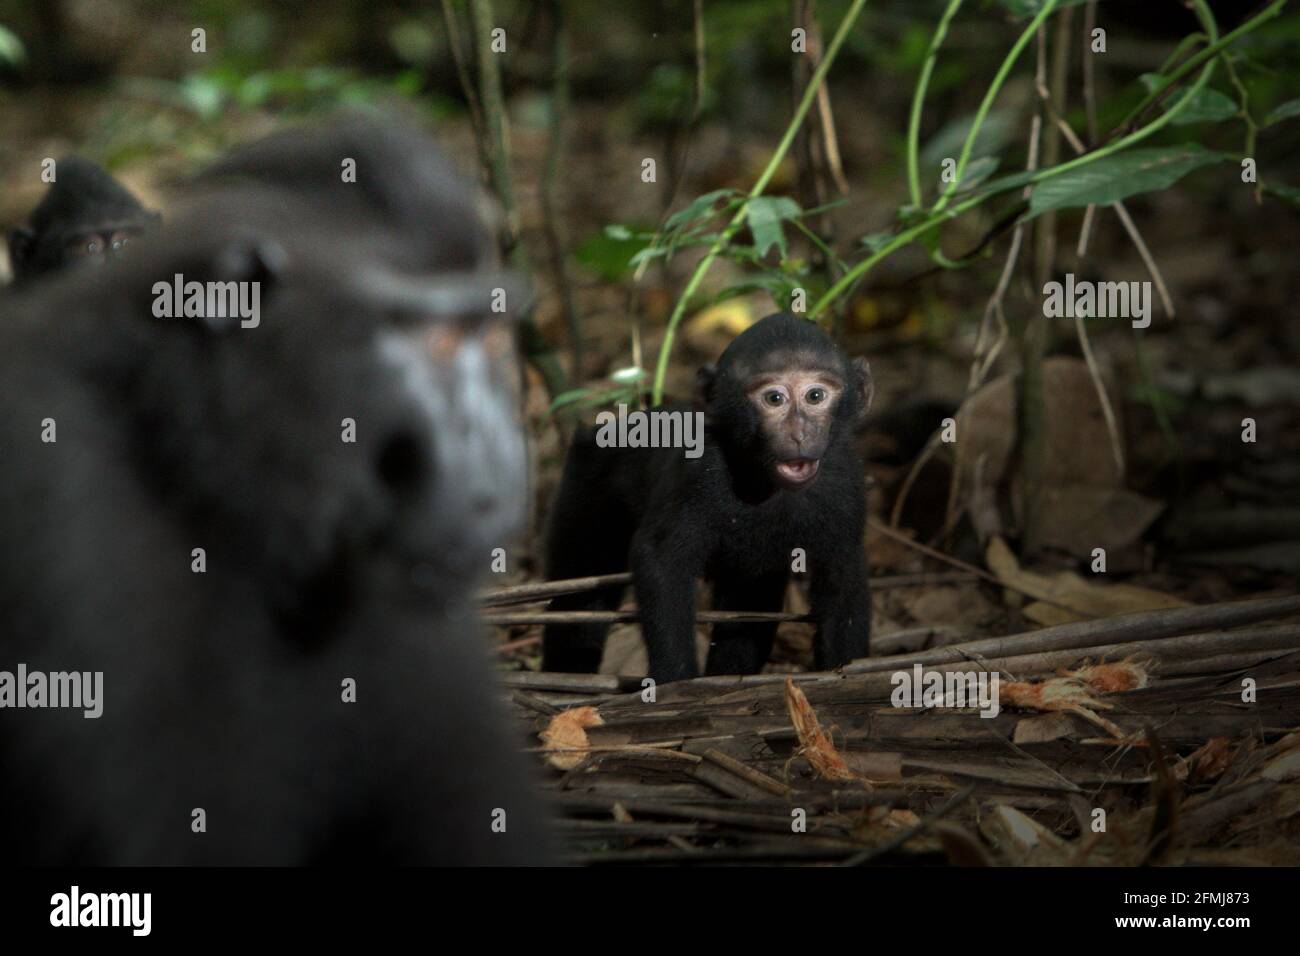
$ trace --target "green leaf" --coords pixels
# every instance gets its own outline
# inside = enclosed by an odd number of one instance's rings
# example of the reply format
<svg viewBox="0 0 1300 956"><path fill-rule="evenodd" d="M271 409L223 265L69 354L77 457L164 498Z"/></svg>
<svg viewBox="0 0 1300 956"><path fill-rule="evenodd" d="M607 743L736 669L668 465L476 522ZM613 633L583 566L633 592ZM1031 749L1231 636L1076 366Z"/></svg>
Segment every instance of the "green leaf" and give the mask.
<svg viewBox="0 0 1300 956"><path fill-rule="evenodd" d="M18 67L25 62L26 56L25 49L20 38L0 24L0 64L8 63Z"/></svg>
<svg viewBox="0 0 1300 956"><path fill-rule="evenodd" d="M1300 188L1295 187L1284 184L1265 183L1264 192L1273 194L1295 206L1300 209Z"/></svg>
<svg viewBox="0 0 1300 956"><path fill-rule="evenodd" d="M1274 108L1265 118L1264 125L1268 126L1286 119L1300 116L1300 99L1285 102Z"/></svg>
<svg viewBox="0 0 1300 956"><path fill-rule="evenodd" d="M949 122L933 135L920 151L919 162L922 169L937 169L942 161L947 158L956 160L974 121L973 113ZM1018 115L1012 110L994 110L987 115L975 138L971 155L992 155L1000 153L1010 142L1019 129Z"/></svg>
<svg viewBox="0 0 1300 956"><path fill-rule="evenodd" d="M999 0L1000 4L1017 18L1022 18L1034 16L1045 6L1045 0ZM1057 5L1057 10L1070 6L1078 6L1087 0L1062 0Z"/></svg>
<svg viewBox="0 0 1300 956"><path fill-rule="evenodd" d="M753 293L758 291L767 292L778 302L788 300L794 289L802 285L793 278L776 272L768 271L747 276L744 280L723 289L710 299L709 304L713 304Z"/></svg>
<svg viewBox="0 0 1300 956"><path fill-rule="evenodd" d="M593 393L591 389L583 387L583 388L574 389L563 392L554 398L549 407L549 411L553 412L561 408L590 397Z"/></svg>
<svg viewBox="0 0 1300 956"><path fill-rule="evenodd" d="M611 226L603 232L590 236L574 249L574 258L579 264L595 271L607 282L617 282L631 267L630 260L649 245L649 238L637 235L630 229L620 226Z"/></svg>
<svg viewBox="0 0 1300 956"><path fill-rule="evenodd" d="M1175 93L1164 105L1166 113L1190 95L1191 99L1187 106L1172 120L1172 125L1185 125L1203 122L1219 122L1237 115L1239 106L1223 92L1207 87L1194 92ZM1143 74L1139 79L1149 92L1157 92L1164 88L1169 80L1158 74Z"/></svg>
<svg viewBox="0 0 1300 956"><path fill-rule="evenodd" d="M786 245L783 230L783 221L801 215L801 209L797 202L786 197L759 196L750 201L746 208L745 217L754 237L756 250L759 257L766 256L773 246L777 246L781 259L786 257Z"/></svg>
<svg viewBox="0 0 1300 956"><path fill-rule="evenodd" d="M879 252L883 247L895 237L896 233L891 230L878 232L866 235L860 240L860 244L873 253Z"/></svg>
<svg viewBox="0 0 1300 956"><path fill-rule="evenodd" d="M1203 166L1222 161L1225 155L1190 143L1177 146L1137 149L1104 158L1048 179L1035 186L1025 221L1049 210L1085 206L1091 204L1108 205L1140 193L1168 188L1188 173Z"/></svg>
<svg viewBox="0 0 1300 956"><path fill-rule="evenodd" d="M974 160L968 163L955 193L959 194L971 190L989 177L999 166L998 157L986 156ZM941 184L940 191L944 188L947 184Z"/></svg>
<svg viewBox="0 0 1300 956"><path fill-rule="evenodd" d="M1025 185L1031 181L1036 171L1025 170L1020 172L1009 174L982 182L977 189L972 190L973 193L978 193L982 195L994 194L1009 191Z"/></svg>
<svg viewBox="0 0 1300 956"><path fill-rule="evenodd" d="M719 189L700 196L695 199L685 207L672 215L665 221L665 230L671 231L682 225L689 223L711 211L714 204L720 199L726 196L734 195L737 191L733 189Z"/></svg>
<svg viewBox="0 0 1300 956"><path fill-rule="evenodd" d="M761 266L762 262L756 246L747 244L729 243L721 250L720 254L725 257L743 265L750 265Z"/></svg>
<svg viewBox="0 0 1300 956"><path fill-rule="evenodd" d="M820 215L825 212L847 205L849 199L836 199L818 206L803 210L798 218L801 219L808 219Z"/></svg>
<svg viewBox="0 0 1300 956"><path fill-rule="evenodd" d="M563 392L552 401L548 411L552 414L565 407L586 408L622 403L631 404L639 400L639 390L635 387L617 386L610 388L598 388L584 387Z"/></svg>
<svg viewBox="0 0 1300 956"><path fill-rule="evenodd" d="M610 374L609 378L613 381L620 384L634 384L643 380L647 375L647 370L636 366L630 366L616 370Z"/></svg>
<svg viewBox="0 0 1300 956"><path fill-rule="evenodd" d="M636 269L644 262L658 258L666 258L671 254L672 250L669 246L659 246L651 244L646 246L635 253L628 261L627 265L631 268Z"/></svg>
<svg viewBox="0 0 1300 956"><path fill-rule="evenodd" d="M227 99L228 86L223 77L216 74L190 74L181 80L179 86L179 94L184 105L201 118L211 120L220 115Z"/></svg>

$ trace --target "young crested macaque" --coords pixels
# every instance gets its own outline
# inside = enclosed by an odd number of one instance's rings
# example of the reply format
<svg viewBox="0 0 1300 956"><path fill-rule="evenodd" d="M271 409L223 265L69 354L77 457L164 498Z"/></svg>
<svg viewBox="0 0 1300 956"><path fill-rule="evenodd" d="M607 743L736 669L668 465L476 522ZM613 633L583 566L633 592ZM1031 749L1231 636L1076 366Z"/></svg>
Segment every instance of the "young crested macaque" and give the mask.
<svg viewBox="0 0 1300 956"><path fill-rule="evenodd" d="M490 309L494 289L511 288L466 184L422 133L395 122L367 120L297 131L231 157L251 173L267 157L330 177L317 182L212 185L147 243L128 251L114 269L86 270L12 298L0 339L0 670L103 676L98 717L32 703L15 709L13 683L0 680L0 841L7 862L23 864L532 864L553 860L549 827L517 742L503 716L473 597L492 548L510 544L524 516L526 467L510 316ZM210 313L158 317L175 275L230 290L257 285L257 324ZM356 159L364 189L332 186L345 159Z"/></svg>
<svg viewBox="0 0 1300 956"><path fill-rule="evenodd" d="M813 614L818 619L813 661L819 670L837 667L869 653L870 603L864 551L865 489L863 466L853 447L852 431L870 407L873 385L865 359L848 360L816 324L786 312L761 319L729 344L716 366L700 370L700 400L706 423L702 455L689 459L681 449L598 447L594 430L579 432L570 448L548 534L548 573L553 580L631 570L653 679L661 682L698 676L694 637L696 579L710 580L716 610L780 611L790 573L805 556ZM708 674L757 673L769 658L775 623L715 623L705 669ZM593 672L599 667L607 627L595 624L547 626L542 667L550 671ZM552 600L552 610L615 609L621 600L622 587Z"/></svg>
<svg viewBox="0 0 1300 956"><path fill-rule="evenodd" d="M69 156L55 162L55 179L25 225L11 231L9 238L9 257L15 285L23 284L37 277L85 262L98 263L117 255L134 239L159 220L159 214L146 208L108 172L92 161L76 156Z"/></svg>

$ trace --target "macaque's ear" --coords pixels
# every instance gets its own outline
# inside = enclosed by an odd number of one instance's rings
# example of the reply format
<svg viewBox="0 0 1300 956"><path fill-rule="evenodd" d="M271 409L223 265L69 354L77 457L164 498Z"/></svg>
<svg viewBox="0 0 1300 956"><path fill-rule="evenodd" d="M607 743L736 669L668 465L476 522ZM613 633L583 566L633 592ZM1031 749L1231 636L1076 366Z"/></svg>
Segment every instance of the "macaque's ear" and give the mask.
<svg viewBox="0 0 1300 956"><path fill-rule="evenodd" d="M207 270L216 281L257 282L263 285L262 294L266 295L268 286L276 285L287 265L288 256L284 248L276 241L267 237L252 235L241 235L221 247L213 258Z"/></svg>
<svg viewBox="0 0 1300 956"><path fill-rule="evenodd" d="M695 400L696 409L705 410L712 403L715 382L717 375L717 366L712 364L706 364L698 370L696 379Z"/></svg>
<svg viewBox="0 0 1300 956"><path fill-rule="evenodd" d="M31 229L20 227L11 231L8 238L8 244L11 272L16 275L19 271L20 267L26 263L30 257L35 236Z"/></svg>
<svg viewBox="0 0 1300 956"><path fill-rule="evenodd" d="M858 411L857 415L859 423L864 420L872 405L874 394L874 382L868 362L865 357L856 357L851 364L851 372L854 386L858 396Z"/></svg>
<svg viewBox="0 0 1300 956"><path fill-rule="evenodd" d="M240 234L226 239L213 251L204 252L201 261L190 264L184 271L187 278L203 282L258 284L259 304L263 309L273 296L287 266L289 257L282 245L270 237L252 234ZM194 321L193 326L207 332L224 334L238 327L242 316L236 315L203 315Z"/></svg>

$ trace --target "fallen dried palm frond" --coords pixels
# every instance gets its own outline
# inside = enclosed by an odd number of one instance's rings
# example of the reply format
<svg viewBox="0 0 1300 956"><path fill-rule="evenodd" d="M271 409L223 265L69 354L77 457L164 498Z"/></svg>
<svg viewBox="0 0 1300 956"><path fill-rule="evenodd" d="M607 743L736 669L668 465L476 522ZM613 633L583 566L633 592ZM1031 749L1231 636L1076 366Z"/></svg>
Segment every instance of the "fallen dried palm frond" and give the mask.
<svg viewBox="0 0 1300 956"><path fill-rule="evenodd" d="M800 743L800 754L805 758L820 777L833 780L863 780L849 768L821 727L815 712L802 692L788 676L785 681L785 703Z"/></svg>

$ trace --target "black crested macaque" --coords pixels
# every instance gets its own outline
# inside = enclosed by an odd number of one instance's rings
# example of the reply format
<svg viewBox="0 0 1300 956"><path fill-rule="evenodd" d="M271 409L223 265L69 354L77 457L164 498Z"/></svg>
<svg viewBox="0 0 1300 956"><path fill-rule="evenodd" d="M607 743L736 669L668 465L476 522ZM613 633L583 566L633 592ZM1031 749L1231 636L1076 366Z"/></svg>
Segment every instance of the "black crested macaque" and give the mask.
<svg viewBox="0 0 1300 956"><path fill-rule="evenodd" d="M15 285L23 284L35 278L80 263L99 263L120 253L128 244L160 219L160 213L145 208L137 198L104 169L92 161L78 156L69 156L55 162L55 179L25 225L12 230L9 236L9 257Z"/></svg>
<svg viewBox="0 0 1300 956"><path fill-rule="evenodd" d="M594 431L579 432L570 448L549 529L548 576L558 579L631 570L649 659L649 675L660 683L697 676L694 634L696 578L711 580L715 609L779 612L798 548L806 558L812 609L818 621L813 660L818 669L835 668L869 652L870 601L864 551L865 489L863 466L853 447L853 429L869 409L873 388L868 364L861 358L850 361L814 323L785 312L763 318L730 343L716 366L700 370L700 400L706 421L702 455L688 459L680 448L599 448ZM768 623L714 624L706 668L708 675L757 673L768 659L777 625ZM605 625L549 625L544 633L543 668L553 672L595 672L602 656ZM616 609L624 589L612 586L599 592L555 598L552 610Z"/></svg>
<svg viewBox="0 0 1300 956"><path fill-rule="evenodd" d="M493 238L483 222L494 211L439 154L430 155L423 135L406 126L382 123L361 114L347 116L328 125L290 128L239 148L207 168L199 178L198 186L224 190L268 188L314 205L325 203L338 218L382 221L385 228L406 238L405 249L391 249L388 254L400 257L393 265L403 269L431 267L465 269L492 253ZM339 242L346 249L354 243L345 228ZM344 159L354 162L355 170L344 170Z"/></svg>
<svg viewBox="0 0 1300 956"><path fill-rule="evenodd" d="M457 240L423 240L402 230L385 207L335 203L329 190L288 189L216 187L110 270L86 270L17 298L0 332L0 789L0 840L7 862L33 864L537 864L554 860L549 827L519 745L505 721L472 597L493 547L508 545L525 512L526 452L514 394L518 371L507 317L489 310L491 290L510 287L479 218L456 218ZM460 217L472 192L424 136L395 122L301 131L276 141L307 168L337 167L343 155L317 155L363 134L370 147L360 172L418 209ZM176 273L194 282L259 286L256 325L213 314L158 318L156 309ZM18 664L28 673L103 674L98 716L44 706L23 687L27 708L13 708Z"/></svg>

